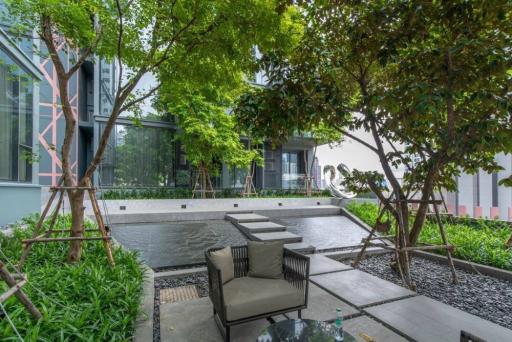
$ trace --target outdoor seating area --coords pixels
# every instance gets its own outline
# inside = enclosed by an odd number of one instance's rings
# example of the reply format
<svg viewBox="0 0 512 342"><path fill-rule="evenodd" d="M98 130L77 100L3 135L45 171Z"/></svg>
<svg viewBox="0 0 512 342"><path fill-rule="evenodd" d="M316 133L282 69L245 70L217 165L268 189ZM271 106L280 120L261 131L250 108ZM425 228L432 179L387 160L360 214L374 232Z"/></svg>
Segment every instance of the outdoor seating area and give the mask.
<svg viewBox="0 0 512 342"><path fill-rule="evenodd" d="M512 342L512 0L393 1L175 0L0 0L0 309L0 341L223 342Z"/></svg>

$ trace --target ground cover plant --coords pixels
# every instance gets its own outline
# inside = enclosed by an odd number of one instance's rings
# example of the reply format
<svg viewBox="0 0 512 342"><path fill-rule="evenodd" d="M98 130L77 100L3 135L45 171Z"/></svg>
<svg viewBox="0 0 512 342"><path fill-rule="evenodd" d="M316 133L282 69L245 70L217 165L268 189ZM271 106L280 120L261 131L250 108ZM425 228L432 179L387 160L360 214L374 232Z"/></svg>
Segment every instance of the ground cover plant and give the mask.
<svg viewBox="0 0 512 342"><path fill-rule="evenodd" d="M84 252L81 262L72 264L64 262L68 247L67 243L58 243L38 244L33 246L23 270L27 275L29 282L23 289L44 316L38 321L34 321L18 300L12 297L4 303L5 309L22 337L27 341L125 341L131 339L142 293L143 272L135 253L127 251L117 246L112 249L117 264L113 268L109 266L102 243L98 241L84 242ZM8 259L12 262L18 261L21 254L21 240L32 236L38 217L34 215L25 219L15 227L13 236L9 237L0 233L0 260ZM6 319L0 319L0 339L17 341L18 339ZM69 229L71 217L67 215L58 218L55 229ZM0 285L1 293L6 289L3 281ZM93 224L87 221L86 229L93 228Z"/></svg>
<svg viewBox="0 0 512 342"><path fill-rule="evenodd" d="M477 220L463 219L457 219L452 222L446 221L445 227L449 243L453 244L456 248L452 255L457 258L508 270L512 270L512 250L504 248L504 243L510 235L510 227L502 222L482 219ZM349 202L346 207L348 210L370 226L374 226L378 213L378 208L376 204L368 202L356 203L358 202ZM435 222L426 221L419 237L419 242L438 245L442 243L438 227ZM440 254L446 254L445 250L433 251Z"/></svg>

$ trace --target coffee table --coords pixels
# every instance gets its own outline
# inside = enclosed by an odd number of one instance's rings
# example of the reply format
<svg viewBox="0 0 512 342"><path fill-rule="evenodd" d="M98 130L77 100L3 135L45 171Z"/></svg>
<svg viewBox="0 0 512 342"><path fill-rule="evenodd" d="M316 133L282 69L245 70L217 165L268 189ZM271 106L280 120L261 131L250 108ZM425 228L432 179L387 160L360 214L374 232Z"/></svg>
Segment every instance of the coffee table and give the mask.
<svg viewBox="0 0 512 342"><path fill-rule="evenodd" d="M291 319L274 323L262 331L257 340L257 342L325 342L334 342L335 330L334 324L330 324L325 322L307 319ZM344 342L353 342L357 340L345 331L344 334Z"/></svg>

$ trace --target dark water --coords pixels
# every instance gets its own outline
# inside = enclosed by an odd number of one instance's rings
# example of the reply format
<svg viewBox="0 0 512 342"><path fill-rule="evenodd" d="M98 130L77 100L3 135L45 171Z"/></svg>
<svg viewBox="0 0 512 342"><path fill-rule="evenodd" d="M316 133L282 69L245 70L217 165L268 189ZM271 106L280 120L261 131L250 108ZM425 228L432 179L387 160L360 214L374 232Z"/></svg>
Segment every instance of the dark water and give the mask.
<svg viewBox="0 0 512 342"><path fill-rule="evenodd" d="M278 222L288 227L288 231L302 236L304 242L314 246L318 249L323 249L336 248L357 245L361 243L361 239L368 236L368 232L360 227L344 216L337 215L335 216L307 217L302 217L286 218L272 221Z"/></svg>
<svg viewBox="0 0 512 342"><path fill-rule="evenodd" d="M111 231L115 239L128 249L139 251L143 260L152 268L168 267L200 263L204 263L204 252L211 247L233 245L242 245L246 243L246 239L231 223L221 220L213 220L205 222L194 221L190 222L135 224L115 225Z"/></svg>
<svg viewBox="0 0 512 342"><path fill-rule="evenodd" d="M143 260L152 268L161 268L195 264L204 262L204 251L212 247L219 247L231 245L242 245L246 243L246 239L235 226L225 220L213 220L209 221L115 225L112 230L113 237L128 249L139 251ZM272 221L288 227L288 231L302 236L305 243L315 246L317 250L321 249L338 248L360 244L362 238L367 237L368 232L361 228L345 217L337 215L338 216L305 217L274 219Z"/></svg>

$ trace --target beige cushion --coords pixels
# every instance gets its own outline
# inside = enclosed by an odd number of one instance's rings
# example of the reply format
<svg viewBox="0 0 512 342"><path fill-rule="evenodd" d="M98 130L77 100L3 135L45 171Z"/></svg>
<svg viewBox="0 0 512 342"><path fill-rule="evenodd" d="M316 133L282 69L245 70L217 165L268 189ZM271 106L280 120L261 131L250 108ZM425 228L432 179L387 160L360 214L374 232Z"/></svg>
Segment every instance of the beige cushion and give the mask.
<svg viewBox="0 0 512 342"><path fill-rule="evenodd" d="M300 306L304 304L304 296L302 291L282 279L270 279L262 278L243 277L236 278L223 286L223 291L226 308L226 317L228 321L231 321L272 312Z"/></svg>
<svg viewBox="0 0 512 342"><path fill-rule="evenodd" d="M248 275L252 277L257 277L275 279L282 277L283 259L283 243L278 241L274 242L262 242L248 241L248 254L249 268Z"/></svg>
<svg viewBox="0 0 512 342"><path fill-rule="evenodd" d="M231 248L229 246L217 251L215 251L210 253L210 258L213 263L221 272L221 278L223 285L234 278L234 265Z"/></svg>

